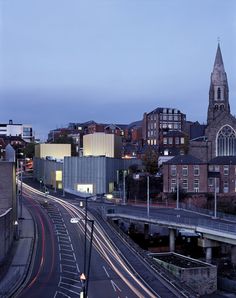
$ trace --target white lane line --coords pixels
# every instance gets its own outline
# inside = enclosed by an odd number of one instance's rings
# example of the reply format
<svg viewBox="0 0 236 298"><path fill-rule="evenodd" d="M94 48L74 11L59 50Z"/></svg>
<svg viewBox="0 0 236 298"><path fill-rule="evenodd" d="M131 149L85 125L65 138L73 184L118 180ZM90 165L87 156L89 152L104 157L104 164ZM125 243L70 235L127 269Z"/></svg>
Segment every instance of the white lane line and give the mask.
<svg viewBox="0 0 236 298"><path fill-rule="evenodd" d="M64 243L68 244L66 243L70 244L70 241L68 240L60 239L59 242L63 244L63 243L66 244Z"/></svg>
<svg viewBox="0 0 236 298"><path fill-rule="evenodd" d="M65 235L67 236L61 235L59 235L57 236L63 239L67 239L71 240L69 236Z"/></svg>
<svg viewBox="0 0 236 298"><path fill-rule="evenodd" d="M117 289L121 292L121 290L113 280L109 280L111 281L111 285L112 285L114 291L117 292L116 288Z"/></svg>
<svg viewBox="0 0 236 298"><path fill-rule="evenodd" d="M65 253L61 253L62 257L65 257L63 256L74 258L74 253L71 252L71 254Z"/></svg>
<svg viewBox="0 0 236 298"><path fill-rule="evenodd" d="M104 265L103 268L108 278L110 278L110 276L105 267Z"/></svg>
<svg viewBox="0 0 236 298"><path fill-rule="evenodd" d="M74 271L72 272L67 270L63 270L64 271L61 273L66 273L75 275L79 276L79 274Z"/></svg>
<svg viewBox="0 0 236 298"><path fill-rule="evenodd" d="M62 264L62 266L73 268L76 268L76 266L66 264Z"/></svg>
<svg viewBox="0 0 236 298"><path fill-rule="evenodd" d="M80 293L78 293L65 287L61 286L59 286L59 287L68 291L75 294L76 295L80 296Z"/></svg>
<svg viewBox="0 0 236 298"><path fill-rule="evenodd" d="M76 261L76 257L74 252L73 251L73 256L75 261Z"/></svg>
<svg viewBox="0 0 236 298"><path fill-rule="evenodd" d="M60 262L60 273L62 273L62 266Z"/></svg>
<svg viewBox="0 0 236 298"><path fill-rule="evenodd" d="M62 277L62 281L64 279L66 279L73 282L80 283L81 283L80 279L77 280L75 279L64 277Z"/></svg>
<svg viewBox="0 0 236 298"><path fill-rule="evenodd" d="M60 248L62 246L66 247L70 247L71 249L71 245L70 244L66 244L60 243L62 244L59 243Z"/></svg>
<svg viewBox="0 0 236 298"><path fill-rule="evenodd" d="M72 284L63 282L61 282L59 286L59 288L62 283L63 285L76 288L81 289L81 286L76 286Z"/></svg>
<svg viewBox="0 0 236 298"><path fill-rule="evenodd" d="M68 262L73 262L74 264L75 260L71 259L73 260L64 258L62 260L63 263L63 261Z"/></svg>
<svg viewBox="0 0 236 298"><path fill-rule="evenodd" d="M64 296L68 298L72 298L71 297L62 292L58 291L57 290L54 296L54 298L56 298L57 294L63 295Z"/></svg>

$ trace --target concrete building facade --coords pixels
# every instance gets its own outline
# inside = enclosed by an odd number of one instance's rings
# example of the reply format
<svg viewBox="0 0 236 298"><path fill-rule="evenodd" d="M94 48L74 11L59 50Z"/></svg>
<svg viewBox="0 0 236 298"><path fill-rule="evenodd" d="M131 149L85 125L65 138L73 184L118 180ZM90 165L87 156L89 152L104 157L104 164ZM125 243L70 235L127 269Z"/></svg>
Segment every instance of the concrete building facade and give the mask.
<svg viewBox="0 0 236 298"><path fill-rule="evenodd" d="M99 132L98 133L88 134L83 136L83 155L86 156L103 156L115 158L120 158L121 156L122 142L122 138L121 137L114 134L110 134Z"/></svg>
<svg viewBox="0 0 236 298"><path fill-rule="evenodd" d="M58 159L62 159L66 156L71 156L71 144L52 144L45 143L41 144L36 144L35 147L35 157L38 158L47 158Z"/></svg>

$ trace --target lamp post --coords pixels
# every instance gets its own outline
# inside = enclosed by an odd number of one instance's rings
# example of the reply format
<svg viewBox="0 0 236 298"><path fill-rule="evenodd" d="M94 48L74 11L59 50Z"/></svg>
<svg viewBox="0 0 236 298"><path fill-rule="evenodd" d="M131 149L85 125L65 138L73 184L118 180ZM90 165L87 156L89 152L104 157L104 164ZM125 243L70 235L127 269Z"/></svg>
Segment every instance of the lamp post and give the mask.
<svg viewBox="0 0 236 298"><path fill-rule="evenodd" d="M176 196L177 194L176 203L176 208L178 211L179 207L179 175L177 172L177 183Z"/></svg>
<svg viewBox="0 0 236 298"><path fill-rule="evenodd" d="M149 219L150 207L150 198L149 183L149 174L147 177L147 216Z"/></svg>
<svg viewBox="0 0 236 298"><path fill-rule="evenodd" d="M216 184L216 176L214 179L214 218L217 218L217 199Z"/></svg>
<svg viewBox="0 0 236 298"><path fill-rule="evenodd" d="M126 189L125 178L126 174L125 176L125 169L123 172L123 204L126 205Z"/></svg>
<svg viewBox="0 0 236 298"><path fill-rule="evenodd" d="M23 200L22 192L23 188L22 190L23 178L23 161L20 161L20 169L21 173L20 178L20 214L19 219L23 219L22 214L22 198Z"/></svg>

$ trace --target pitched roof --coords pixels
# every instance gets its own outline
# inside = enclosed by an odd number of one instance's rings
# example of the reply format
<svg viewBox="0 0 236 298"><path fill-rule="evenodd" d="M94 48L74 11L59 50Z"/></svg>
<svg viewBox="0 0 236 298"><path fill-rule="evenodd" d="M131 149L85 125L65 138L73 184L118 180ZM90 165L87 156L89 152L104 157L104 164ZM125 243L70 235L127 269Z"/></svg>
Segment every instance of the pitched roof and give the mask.
<svg viewBox="0 0 236 298"><path fill-rule="evenodd" d="M188 155L179 155L174 157L165 163L166 164L175 164L173 165L183 164L187 165L192 164L205 164L204 162L197 158L191 155L187 154Z"/></svg>
<svg viewBox="0 0 236 298"><path fill-rule="evenodd" d="M209 161L209 164L224 165L229 165L231 164L236 165L236 156L218 156Z"/></svg>

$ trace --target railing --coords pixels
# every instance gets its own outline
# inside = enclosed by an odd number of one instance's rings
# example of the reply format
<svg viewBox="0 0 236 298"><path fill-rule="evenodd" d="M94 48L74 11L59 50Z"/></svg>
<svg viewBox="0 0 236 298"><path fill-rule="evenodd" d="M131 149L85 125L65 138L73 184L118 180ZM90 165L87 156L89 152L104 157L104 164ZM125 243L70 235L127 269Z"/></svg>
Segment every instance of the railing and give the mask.
<svg viewBox="0 0 236 298"><path fill-rule="evenodd" d="M184 203L180 203L180 208L191 211L201 214L209 215L210 216L214 216L214 210L211 210L198 207L194 206ZM229 214L222 212L217 211L217 216L218 218L236 222L236 215Z"/></svg>
<svg viewBox="0 0 236 298"><path fill-rule="evenodd" d="M156 215L151 215L147 217L146 211L136 210L130 214L130 210L126 210L125 208L121 208L114 206L113 208L115 213L119 214L128 215L127 217L132 218L139 217L139 220L145 221L149 221L155 223L166 223L169 225L180 226L186 226L196 229L196 227L206 228L212 230L220 232L226 232L231 235L236 239L236 224L222 222L221 220L215 219L205 218L189 217L185 215L179 214L172 214L174 215L161 213L156 212Z"/></svg>

